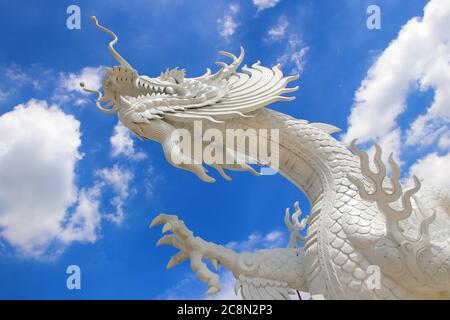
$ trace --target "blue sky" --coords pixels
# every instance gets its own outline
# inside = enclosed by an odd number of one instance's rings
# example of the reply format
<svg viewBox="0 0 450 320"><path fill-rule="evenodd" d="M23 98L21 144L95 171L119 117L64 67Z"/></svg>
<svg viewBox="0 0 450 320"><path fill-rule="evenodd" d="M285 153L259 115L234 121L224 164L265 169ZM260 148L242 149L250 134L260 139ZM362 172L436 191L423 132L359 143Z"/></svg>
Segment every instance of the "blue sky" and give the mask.
<svg viewBox="0 0 450 320"><path fill-rule="evenodd" d="M119 35L118 51L142 74L154 76L169 67L186 67L188 76L200 75L218 59L217 50L236 52L241 44L246 48L245 62L250 64L260 59L267 67L281 61L285 73L301 73L295 102L276 104L270 106L300 119L334 124L344 131L336 137L347 142L357 136L369 151L372 139L376 139L386 151L395 151L406 179L413 173L433 184L449 186L450 140L449 132L450 58L449 36L450 6L446 0L327 1L307 0L178 1L174 0L134 1L76 1L81 10L81 30L66 29L66 9L73 1L0 1L0 30L2 41L0 53L0 298L35 299L137 299L202 298L206 286L192 276L187 263L166 272L165 265L175 249L155 246L160 230L147 228L149 223L159 212L178 214L196 234L210 241L230 245L240 251L287 245L287 236L283 222L284 209L299 200L304 211L308 211L308 201L296 188L279 176L255 177L247 173L232 173L233 181L218 180L213 184L203 183L192 174L172 167L164 159L160 144L138 140L117 124L117 118L99 113L94 106L93 97L83 94L76 85L82 80L93 86L98 85L101 67L116 64L107 51L108 37L93 27L88 18L93 15ZM81 267L82 290L67 290L66 267L74 264ZM367 8L372 3L381 8L381 30L369 30L366 26ZM229 290L230 276L222 271L224 290L216 298L231 297Z"/></svg>

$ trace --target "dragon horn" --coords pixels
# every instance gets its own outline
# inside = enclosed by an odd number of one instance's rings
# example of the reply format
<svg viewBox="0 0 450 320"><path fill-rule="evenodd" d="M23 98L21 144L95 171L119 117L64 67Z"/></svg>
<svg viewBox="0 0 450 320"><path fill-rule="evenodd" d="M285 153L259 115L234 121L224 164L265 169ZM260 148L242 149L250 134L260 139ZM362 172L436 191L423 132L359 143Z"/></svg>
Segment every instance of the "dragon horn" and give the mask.
<svg viewBox="0 0 450 320"><path fill-rule="evenodd" d="M108 48L113 57L122 65L126 66L130 68L131 68L131 65L114 49L114 45L118 43L118 38L116 34L110 30L102 26L98 23L98 19L94 16L92 16L91 19L94 23L97 28L113 37L113 40L108 44Z"/></svg>
<svg viewBox="0 0 450 320"><path fill-rule="evenodd" d="M227 64L223 62L216 62L216 64L220 65L222 68L216 73L215 74L210 76L212 80L217 80L227 78L234 74L242 62L244 58L245 54L245 50L241 45L240 49L240 53L239 57L237 57L233 54L225 51L219 51L219 54L227 57L232 59L233 60L231 64Z"/></svg>

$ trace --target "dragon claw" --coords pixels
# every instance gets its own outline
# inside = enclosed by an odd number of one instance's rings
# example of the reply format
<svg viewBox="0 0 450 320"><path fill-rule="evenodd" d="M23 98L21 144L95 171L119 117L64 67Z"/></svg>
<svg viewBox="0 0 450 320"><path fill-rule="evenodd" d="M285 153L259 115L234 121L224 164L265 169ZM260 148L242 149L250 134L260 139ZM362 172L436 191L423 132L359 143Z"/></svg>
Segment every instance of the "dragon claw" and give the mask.
<svg viewBox="0 0 450 320"><path fill-rule="evenodd" d="M181 251L173 256L171 258L167 264L166 268L169 269L185 261L188 257L189 256L185 253Z"/></svg>
<svg viewBox="0 0 450 320"><path fill-rule="evenodd" d="M205 292L205 296L206 295L210 296L215 294L219 292L220 290L221 289L214 286L210 286L212 287L209 287L207 291Z"/></svg>
<svg viewBox="0 0 450 320"><path fill-rule="evenodd" d="M212 265L217 272L218 269L218 260L216 259L210 259L212 264Z"/></svg>
<svg viewBox="0 0 450 320"><path fill-rule="evenodd" d="M174 245L174 241L175 239L173 235L166 235L162 237L158 240L156 246L165 245Z"/></svg>
<svg viewBox="0 0 450 320"><path fill-rule="evenodd" d="M162 233L165 233L169 231L172 231L172 225L169 223L165 223L162 230Z"/></svg>
<svg viewBox="0 0 450 320"><path fill-rule="evenodd" d="M159 214L158 216L153 219L150 225L150 227L152 227L158 224L163 224L171 220L178 220L178 217L175 215L163 214Z"/></svg>
<svg viewBox="0 0 450 320"><path fill-rule="evenodd" d="M208 284L207 295L213 295L220 291L220 284L218 275L210 271L203 259L210 259L213 268L217 270L219 261L212 255L207 242L198 237L194 237L194 235L178 217L174 215L164 214L160 214L151 222L150 227L157 225L163 225L162 233L172 232L169 234L163 235L158 241L156 245L170 245L180 250L178 253L171 257L166 266L169 269L189 259L191 260L191 268L197 275L200 279Z"/></svg>

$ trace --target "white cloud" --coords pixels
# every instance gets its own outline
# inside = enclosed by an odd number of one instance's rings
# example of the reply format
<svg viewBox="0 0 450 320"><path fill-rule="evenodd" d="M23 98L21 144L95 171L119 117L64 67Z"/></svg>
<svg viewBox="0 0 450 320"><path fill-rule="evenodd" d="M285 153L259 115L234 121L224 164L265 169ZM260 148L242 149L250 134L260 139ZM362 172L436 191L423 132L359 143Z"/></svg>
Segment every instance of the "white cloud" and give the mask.
<svg viewBox="0 0 450 320"><path fill-rule="evenodd" d="M76 106L80 106L88 104L91 100L85 96L88 94L79 86L80 82L84 82L86 84L86 88L93 90L99 89L101 87L101 83L103 70L103 66L93 67L88 66L83 68L79 73L61 73L59 77L59 85L56 89L52 98L53 101L59 104L64 104L71 103ZM84 96L80 96L81 93Z"/></svg>
<svg viewBox="0 0 450 320"><path fill-rule="evenodd" d="M103 216L107 219L117 224L119 224L123 221L124 217L124 213L123 209L124 203L128 198L130 194L129 186L131 181L133 178L133 173L129 170L115 165L111 168L104 168L97 171L97 175L101 178L102 183L108 186L112 187L116 195L110 201L111 205L115 208L115 212L106 214Z"/></svg>
<svg viewBox="0 0 450 320"><path fill-rule="evenodd" d="M40 89L42 85L42 79L39 77L34 77L30 75L26 72L19 66L14 64L8 66L0 68L2 69L1 73L3 73L6 79L13 83L14 83L14 88L20 87L26 85L31 85L35 89ZM41 76L45 73L49 72L49 70L41 70Z"/></svg>
<svg viewBox="0 0 450 320"><path fill-rule="evenodd" d="M280 63L283 69L290 69L288 74L296 74L300 75L304 70L306 63L306 56L309 50L309 47L305 45L300 33L291 29L289 21L285 15L281 15L278 19L277 24L269 29L264 41L271 45L277 44L275 50L282 47L282 54L277 58L277 62Z"/></svg>
<svg viewBox="0 0 450 320"><path fill-rule="evenodd" d="M0 103L4 101L9 95L9 92L4 90L0 89Z"/></svg>
<svg viewBox="0 0 450 320"><path fill-rule="evenodd" d="M76 183L77 179L75 169L77 162L82 158L78 150L81 144L79 127L81 123L72 116L66 114L55 105L48 105L46 101L31 100L25 104L18 105L12 110L0 116L0 181L0 237L14 247L20 255L32 257L54 257L72 242L94 242L98 239L102 219L107 219L119 224L123 219L123 208L125 200L130 196L129 184L133 177L131 172L118 166L97 170L97 178L92 187L79 187ZM104 214L100 212L102 191L109 186L113 191L111 204L114 208L114 213Z"/></svg>
<svg viewBox="0 0 450 320"><path fill-rule="evenodd" d="M101 214L99 209L100 205L101 185L96 183L92 188L86 189L81 189L78 196L77 206L74 212L70 217L68 223L57 237L66 244L76 241L83 242L89 242L93 243L97 240L101 219Z"/></svg>
<svg viewBox="0 0 450 320"><path fill-rule="evenodd" d="M286 17L287 16L282 15L279 19L277 25L269 29L267 33L270 40L275 41L282 39L286 36L286 31L289 25L289 23Z"/></svg>
<svg viewBox="0 0 450 320"><path fill-rule="evenodd" d="M449 132L445 132L440 138L438 143L440 148L443 149L449 149L450 147L450 134Z"/></svg>
<svg viewBox="0 0 450 320"><path fill-rule="evenodd" d="M136 152L134 145L134 142L131 136L130 130L124 126L120 121L114 128L114 134L111 136L110 141L112 149L111 152L112 156L115 157L124 156L131 159L138 160L144 159L147 156L142 152Z"/></svg>
<svg viewBox="0 0 450 320"><path fill-rule="evenodd" d="M309 50L309 47L304 45L303 41L299 37L299 36L295 34L290 34L287 40L286 47L283 53L277 60L283 67L291 67L290 74L302 74L306 63L306 55Z"/></svg>
<svg viewBox="0 0 450 320"><path fill-rule="evenodd" d="M255 232L249 235L246 240L239 242L230 242L225 246L229 248L235 250L239 252L252 251L263 249L267 249L281 247L285 240L283 232L275 230L263 235L259 232Z"/></svg>
<svg viewBox="0 0 450 320"><path fill-rule="evenodd" d="M450 2L446 0L432 0L425 6L423 19L413 18L403 26L397 38L382 53L368 72L360 87L355 94L355 101L349 120L349 128L343 138L346 143L357 137L360 142L367 142L373 139L387 140L399 157L402 133L398 127L397 117L407 109L406 103L409 93L415 88L422 90L433 89L435 93L434 101L430 107L412 123L406 133L406 144L413 146L429 145L437 141L440 147L446 147L450 120L450 109L447 105L450 101L450 32ZM397 140L388 139L389 136Z"/></svg>
<svg viewBox="0 0 450 320"><path fill-rule="evenodd" d="M400 167L403 163L399 156L400 154L399 150L401 150L401 131L398 127L376 141L380 146L382 150L382 159L386 164L389 156L392 153L395 161ZM375 148L373 145L368 149L369 159L373 159L375 152ZM376 172L375 164L371 160L370 165L371 169ZM390 172L390 167L388 167L388 172Z"/></svg>
<svg viewBox="0 0 450 320"><path fill-rule="evenodd" d="M240 11L240 6L238 4L234 3L233 3L231 4L230 4L228 8L231 13L236 14Z"/></svg>
<svg viewBox="0 0 450 320"><path fill-rule="evenodd" d="M450 167L450 152L445 155L441 156L436 153L432 153L419 160L410 168L410 175L415 174L419 179L423 179L424 183L435 186L435 187L450 188L450 181L449 177Z"/></svg>
<svg viewBox="0 0 450 320"><path fill-rule="evenodd" d="M84 82L87 88L94 90L99 89L101 86L102 75L103 67L99 66L100 67L88 67L83 68L79 73L70 73L61 75L61 86L68 91L76 91L81 93L85 93L80 86L80 82Z"/></svg>
<svg viewBox="0 0 450 320"><path fill-rule="evenodd" d="M62 224L67 209L76 203L77 197L74 167L79 158L78 149L81 143L79 128L79 122L72 116L65 114L55 106L49 106L43 101L30 100L28 103L16 106L13 110L0 116L0 185L0 236L27 255L39 256L62 231Z"/></svg>
<svg viewBox="0 0 450 320"><path fill-rule="evenodd" d="M239 5L235 4L230 4L223 17L217 20L220 35L227 40L234 34L236 30L240 25L240 24L236 19L237 14L238 14L240 9Z"/></svg>
<svg viewBox="0 0 450 320"><path fill-rule="evenodd" d="M133 176L132 172L126 169L122 168L115 164L112 168L104 168L97 171L97 175L106 183L111 186L118 195L122 198L127 198L129 194L128 186L130 181L132 180Z"/></svg>
<svg viewBox="0 0 450 320"><path fill-rule="evenodd" d="M256 7L258 11L271 8L277 5L280 1L281 0L253 0L253 3L255 7Z"/></svg>
<svg viewBox="0 0 450 320"><path fill-rule="evenodd" d="M290 60L294 65L294 67L291 73L296 74L302 74L306 63L306 55L309 50L309 47L304 47L299 50L300 51L295 51L291 54L290 59Z"/></svg>

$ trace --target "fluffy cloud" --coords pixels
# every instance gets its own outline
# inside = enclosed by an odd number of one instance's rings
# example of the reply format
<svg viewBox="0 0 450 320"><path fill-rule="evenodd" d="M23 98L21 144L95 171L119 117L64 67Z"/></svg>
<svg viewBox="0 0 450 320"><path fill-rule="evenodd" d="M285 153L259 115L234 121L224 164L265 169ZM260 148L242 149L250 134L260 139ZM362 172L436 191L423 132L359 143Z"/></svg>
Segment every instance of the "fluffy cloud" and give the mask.
<svg viewBox="0 0 450 320"><path fill-rule="evenodd" d="M229 248L235 250L239 252L243 252L254 251L262 249L267 249L281 247L286 240L284 237L284 233L275 229L274 231L268 233L264 235L258 232L255 232L249 235L246 240L239 242L230 242L225 246Z"/></svg>
<svg viewBox="0 0 450 320"><path fill-rule="evenodd" d="M448 147L448 132L450 120L450 109L448 105L450 98L450 32L450 2L446 0L432 0L425 6L423 19L413 18L403 26L397 38L382 53L368 72L360 87L355 94L355 101L349 120L349 128L342 141L349 142L356 137L362 142L367 142L373 139L380 140L383 148L390 149L399 155L401 142L404 139L409 146L416 146L429 145L437 141L439 147ZM433 104L412 122L406 132L406 138L400 130L397 121L398 116L405 111L407 98L413 89L425 90L433 89L435 93Z"/></svg>
<svg viewBox="0 0 450 320"><path fill-rule="evenodd" d="M85 97L87 93L79 86L80 82L84 82L87 88L94 90L101 88L101 83L103 70L103 66L95 67L88 67L83 68L79 73L61 73L59 78L58 87L55 91L53 98L53 101L60 104L69 102L77 106L81 106L87 104L90 100Z"/></svg>
<svg viewBox="0 0 450 320"><path fill-rule="evenodd" d="M0 89L0 103L1 103L9 96L9 92L5 90Z"/></svg>
<svg viewBox="0 0 450 320"><path fill-rule="evenodd" d="M0 67L1 71L4 75L6 80L10 82L14 83L14 88L23 86L30 85L35 89L41 88L42 84L42 78L37 76L33 76L24 71L21 67L13 63L12 65ZM42 76L42 73L47 73L51 71L47 70L38 70L41 72L40 76Z"/></svg>
<svg viewBox="0 0 450 320"><path fill-rule="evenodd" d="M401 132L400 128L396 128L384 136L378 139L377 142L382 148L382 160L386 163L389 156L392 152L395 162L400 166L404 163L400 158L400 154L399 150L401 150ZM368 149L369 159L373 159L375 152L375 148L373 145ZM371 169L375 172L377 171L375 165L371 160L370 165ZM390 172L390 167L388 167L388 172Z"/></svg>
<svg viewBox="0 0 450 320"><path fill-rule="evenodd" d="M119 224L123 221L124 217L124 213L123 208L125 200L129 197L130 193L129 188L130 183L133 178L133 173L129 170L115 165L111 168L104 168L97 171L97 175L101 178L100 186L110 186L116 194L110 201L111 205L115 208L115 212L111 213L105 214L105 218L117 224Z"/></svg>
<svg viewBox="0 0 450 320"><path fill-rule="evenodd" d="M303 47L299 48L299 43L294 39L289 41L288 51L284 55L280 57L278 61L283 65L284 64L289 63L293 64L293 68L291 70L290 74L302 74L306 63L306 55L309 50L309 47Z"/></svg>
<svg viewBox="0 0 450 320"><path fill-rule="evenodd" d="M11 64L4 64L0 63L0 73L1 77L0 90L0 103L7 103L7 101L18 97L25 89L28 95L32 92L37 92L41 95L44 88L51 86L55 77L53 69L47 69L38 64L33 64L25 69L21 66L13 63Z"/></svg>
<svg viewBox="0 0 450 320"><path fill-rule="evenodd" d="M110 137L111 149L111 153L113 157L124 156L131 159L138 160L144 159L146 156L144 153L135 151L134 142L131 136L130 130L125 127L121 122L118 122L114 129L114 134Z"/></svg>
<svg viewBox="0 0 450 320"><path fill-rule="evenodd" d="M92 188L84 189L86 188L81 189L79 193L76 207L73 214L70 217L68 222L64 227L59 234L54 235L54 237L62 241L63 243L68 244L74 241L83 242L88 242L92 243L97 240L101 219L100 206L101 188L101 184L97 183Z"/></svg>
<svg viewBox="0 0 450 320"><path fill-rule="evenodd" d="M410 175L415 174L419 179L423 179L424 183L438 187L446 188L450 188L450 181L448 173L450 172L450 152L445 155L441 156L436 153L432 153L419 160L410 168Z"/></svg>
<svg viewBox="0 0 450 320"><path fill-rule="evenodd" d="M240 26L240 24L236 19L237 14L238 14L240 9L239 5L235 4L230 4L223 17L217 20L220 35L227 40L234 34L236 29Z"/></svg>
<svg viewBox="0 0 450 320"><path fill-rule="evenodd" d="M280 1L281 0L253 0L253 3L254 5L257 9L259 11L266 9L271 8L277 5Z"/></svg>
<svg viewBox="0 0 450 320"><path fill-rule="evenodd" d="M123 205L130 194L129 185L133 177L131 172L118 166L98 170L92 187L79 188L75 171L76 164L81 158L78 150L81 144L79 127L81 123L72 116L66 114L55 105L49 105L44 101L31 100L25 104L18 105L12 110L0 116L0 190L0 238L4 239L22 255L34 257L53 256L62 251L64 247L73 242L95 242L98 237L102 218L119 224L123 219ZM102 194L108 187L112 189L111 206L115 208L113 213L102 214L100 211Z"/></svg>
<svg viewBox="0 0 450 320"><path fill-rule="evenodd" d="M84 82L87 88L94 90L101 88L101 79L102 81L101 74L103 69L100 65L100 67L85 67L78 73L74 73L62 74L61 79L61 86L68 91L77 91L81 93L85 93L80 86L80 82Z"/></svg>
<svg viewBox="0 0 450 320"><path fill-rule="evenodd" d="M277 24L269 29L267 33L267 37L265 40L269 43L275 43L273 42L281 43L284 48L282 54L278 57L277 62L281 64L283 68L290 68L289 74L300 74L303 72L306 62L306 55L309 49L309 47L305 45L299 34L294 32L289 32L289 23L286 16L280 16Z"/></svg>
<svg viewBox="0 0 450 320"><path fill-rule="evenodd" d="M25 104L16 106L13 110L4 114L0 118L0 185L0 236L6 239L12 245L29 255L40 255L50 243L62 233L62 224L67 209L76 203L77 197L74 167L79 158L78 149L81 143L79 128L79 122L71 116L65 114L55 106L48 106L46 102L33 100Z"/></svg>
<svg viewBox="0 0 450 320"><path fill-rule="evenodd" d="M278 21L278 24L270 28L267 33L270 40L275 41L279 40L284 38L286 34L286 31L289 25L289 23L285 15L281 16Z"/></svg>

